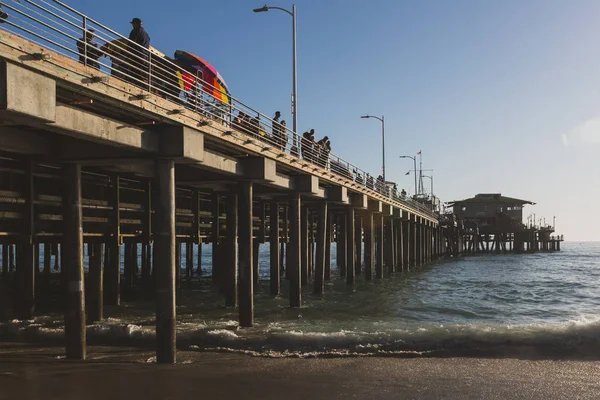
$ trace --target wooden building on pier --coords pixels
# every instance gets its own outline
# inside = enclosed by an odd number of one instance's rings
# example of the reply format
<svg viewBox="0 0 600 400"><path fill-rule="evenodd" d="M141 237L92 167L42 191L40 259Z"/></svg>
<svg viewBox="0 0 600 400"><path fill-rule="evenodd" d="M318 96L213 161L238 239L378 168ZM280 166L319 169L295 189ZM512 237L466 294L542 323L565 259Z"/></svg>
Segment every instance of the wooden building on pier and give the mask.
<svg viewBox="0 0 600 400"><path fill-rule="evenodd" d="M452 210L451 216L447 218L446 224L455 229L448 229L451 252L466 252L470 253L487 252L503 252L512 251L517 252L545 250L560 250L560 244L563 236L553 236L554 226L538 226L534 223L527 225L523 223L523 210L526 205L536 205L531 201L504 196L500 193L482 193L466 199L453 201L446 203Z"/></svg>

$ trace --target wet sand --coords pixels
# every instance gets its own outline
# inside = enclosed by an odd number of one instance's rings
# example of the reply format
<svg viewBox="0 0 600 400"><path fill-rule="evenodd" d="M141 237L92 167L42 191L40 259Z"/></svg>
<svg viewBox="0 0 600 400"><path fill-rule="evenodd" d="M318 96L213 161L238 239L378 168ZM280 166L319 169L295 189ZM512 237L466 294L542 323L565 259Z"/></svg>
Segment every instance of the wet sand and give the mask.
<svg viewBox="0 0 600 400"><path fill-rule="evenodd" d="M145 399L185 399L192 398L215 399L326 399L343 398L372 399L411 398L439 399L443 398L528 399L597 399L600 395L600 363L591 361L566 361L472 358L410 358L370 357L361 358L273 359L226 353L211 353L184 351L178 352L178 364L173 366L156 365L151 362L154 353L137 349L89 346L87 362L72 362L64 360L62 348L0 342L0 399Z"/></svg>

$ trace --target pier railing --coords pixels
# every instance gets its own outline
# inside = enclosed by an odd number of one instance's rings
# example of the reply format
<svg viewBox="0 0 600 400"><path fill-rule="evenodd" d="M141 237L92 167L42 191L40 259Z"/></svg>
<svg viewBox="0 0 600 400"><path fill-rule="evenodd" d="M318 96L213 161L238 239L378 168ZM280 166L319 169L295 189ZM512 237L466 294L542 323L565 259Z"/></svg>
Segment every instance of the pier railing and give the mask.
<svg viewBox="0 0 600 400"><path fill-rule="evenodd" d="M2 3L3 8L9 15L0 28L63 56L77 60L88 68L70 72L82 74L82 70L94 77L110 76L137 86L141 92L148 92L169 100L173 107L163 110L168 113L184 113L200 126L208 124L220 131L263 145L263 151L296 159L301 164L318 166L361 185L366 189L435 218L435 214L428 205L423 204L388 187L383 181L331 152L327 145L309 140L243 102L233 97L220 78L209 80L202 72L166 56L153 48L147 49L131 41L126 37L58 0L9 0ZM118 90L124 89L108 80L102 80L103 84L109 85ZM139 99L145 100L142 94Z"/></svg>

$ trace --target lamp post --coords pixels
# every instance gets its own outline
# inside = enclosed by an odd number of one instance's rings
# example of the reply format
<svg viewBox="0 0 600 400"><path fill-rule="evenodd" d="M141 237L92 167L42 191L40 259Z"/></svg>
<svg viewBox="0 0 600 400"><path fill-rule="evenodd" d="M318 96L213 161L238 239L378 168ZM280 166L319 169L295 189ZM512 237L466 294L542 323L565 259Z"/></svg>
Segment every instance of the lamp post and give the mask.
<svg viewBox="0 0 600 400"><path fill-rule="evenodd" d="M429 178L431 181L431 186L430 193L432 198L431 202L432 210L434 209L434 201L435 195L434 197L433 190L434 182L433 175L429 176L425 175L422 175L423 178Z"/></svg>
<svg viewBox="0 0 600 400"><path fill-rule="evenodd" d="M414 163L414 167L415 191L414 195L416 196L417 194L417 178L416 171L417 173L416 164L416 156L412 156L402 155L404 156L399 156L399 158L407 158L412 159Z"/></svg>
<svg viewBox="0 0 600 400"><path fill-rule="evenodd" d="M292 12L284 8L271 6L266 5L260 8L255 9L252 11L256 13L263 12L267 12L272 9L279 10L283 11L289 14L292 18L292 25L293 33L292 31L293 49L293 81L292 102L293 124L293 129L295 136L297 133L297 110L298 106L297 93L297 73L296 50L296 8L294 3L292 6Z"/></svg>
<svg viewBox="0 0 600 400"><path fill-rule="evenodd" d="M363 115L365 116L361 116L361 118L374 118L379 120L382 124L382 175L384 183L384 185L387 185L385 167L385 127L384 116L380 117L368 115Z"/></svg>

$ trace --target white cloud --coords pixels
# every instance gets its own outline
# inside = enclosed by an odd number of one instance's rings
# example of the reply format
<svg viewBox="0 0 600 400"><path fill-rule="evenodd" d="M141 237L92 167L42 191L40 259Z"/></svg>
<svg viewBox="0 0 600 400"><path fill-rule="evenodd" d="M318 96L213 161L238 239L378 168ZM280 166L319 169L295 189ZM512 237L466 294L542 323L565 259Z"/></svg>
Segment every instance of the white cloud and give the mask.
<svg viewBox="0 0 600 400"><path fill-rule="evenodd" d="M590 119L577 126L567 133L562 135L562 143L567 147L572 140L586 144L596 144L600 143L600 115Z"/></svg>

